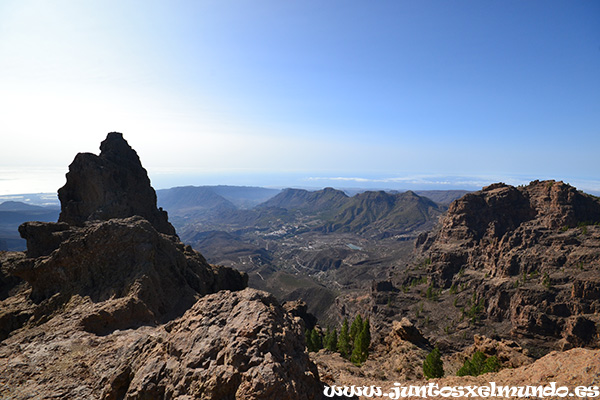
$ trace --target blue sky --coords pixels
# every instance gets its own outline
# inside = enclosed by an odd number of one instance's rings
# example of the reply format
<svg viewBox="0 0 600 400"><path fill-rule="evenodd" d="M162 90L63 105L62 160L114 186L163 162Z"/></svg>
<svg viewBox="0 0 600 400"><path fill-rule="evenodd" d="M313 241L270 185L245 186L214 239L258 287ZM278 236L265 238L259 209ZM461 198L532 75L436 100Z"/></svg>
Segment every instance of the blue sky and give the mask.
<svg viewBox="0 0 600 400"><path fill-rule="evenodd" d="M54 191L64 183L64 174L77 151L98 152L99 143L111 131L121 131L139 154L156 188L179 185L230 184L319 187L444 188L474 189L499 180L518 185L537 178L563 180L590 192L600 192L598 157L600 133L600 1L426 1L379 0L375 1L55 1L5 0L0 5L0 121L0 194Z"/></svg>

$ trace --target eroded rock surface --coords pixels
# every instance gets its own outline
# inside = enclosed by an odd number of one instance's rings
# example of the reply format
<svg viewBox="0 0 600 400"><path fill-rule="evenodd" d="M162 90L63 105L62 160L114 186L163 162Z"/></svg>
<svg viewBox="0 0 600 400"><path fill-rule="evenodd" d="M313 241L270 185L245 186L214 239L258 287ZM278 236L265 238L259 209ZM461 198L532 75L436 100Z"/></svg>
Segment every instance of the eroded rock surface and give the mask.
<svg viewBox="0 0 600 400"><path fill-rule="evenodd" d="M513 335L538 341L539 345L564 349L580 346L595 346L599 344L596 326L599 322L600 302L600 203L597 198L586 194L563 182L547 181L533 181L530 185L517 188L503 184L495 184L469 194L452 203L438 230L421 236L417 242L417 254L428 259L429 282L435 287L460 291L460 287L474 294L467 302L472 320L484 318L489 322L503 323L509 321Z"/></svg>
<svg viewBox="0 0 600 400"><path fill-rule="evenodd" d="M61 203L61 213L58 222L65 222L72 225L81 225L87 221L121 218L138 215L149 221L159 232L175 236L175 230L168 220L167 213L161 209L157 209L156 194L150 183L146 170L142 166L137 153L128 144L121 133L111 132L101 144L99 156L89 153L79 153L69 167L66 184L58 190L59 199Z"/></svg>
<svg viewBox="0 0 600 400"><path fill-rule="evenodd" d="M117 330L105 336L99 336L74 327L86 316L86 307L93 307L93 301L75 295L66 305L67 311L53 318L42 326L20 331L4 341L0 347L0 369L9 372L0 375L0 398L48 398L49 394L92 399L146 398L161 399L311 399L320 398L321 388L315 366L308 358L300 326L279 305L273 297L264 292L248 289L236 292L224 291L203 297L181 317L167 324L154 327L145 326L135 329Z"/></svg>

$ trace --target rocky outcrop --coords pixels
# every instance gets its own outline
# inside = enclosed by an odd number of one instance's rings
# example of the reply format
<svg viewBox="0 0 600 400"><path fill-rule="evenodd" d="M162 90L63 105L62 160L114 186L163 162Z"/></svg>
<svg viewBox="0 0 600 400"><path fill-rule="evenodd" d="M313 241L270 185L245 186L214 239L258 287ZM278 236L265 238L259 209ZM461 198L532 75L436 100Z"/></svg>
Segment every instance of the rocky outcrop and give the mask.
<svg viewBox="0 0 600 400"><path fill-rule="evenodd" d="M320 399L321 387L316 368L306 353L302 324L266 293L247 289L247 275L231 268L209 265L202 255L180 242L165 213L157 209L154 192L136 154L119 134L111 133L102 144L100 156L79 154L70 168L66 185L59 190L63 209L58 223L31 222L21 226L20 231L28 246L27 253L1 253L0 297L0 371L0 397L17 399L54 397L97 399L147 398L250 399Z"/></svg>
<svg viewBox="0 0 600 400"><path fill-rule="evenodd" d="M286 312L287 312L293 316L303 320L304 328L308 330L312 330L317 323L317 318L312 314L308 311L308 306L305 301L296 300L294 301L285 301L282 305Z"/></svg>
<svg viewBox="0 0 600 400"><path fill-rule="evenodd" d="M403 317L401 321L393 321L392 326L391 332L389 336L395 340L400 340L407 341L421 347L430 346L429 341L425 338L417 327L407 318Z"/></svg>
<svg viewBox="0 0 600 400"><path fill-rule="evenodd" d="M95 303L102 304L95 313L90 315L85 326L96 332L125 328L141 323L159 323L180 315L186 310L202 295L226 289L240 290L247 286L247 276L230 268L210 266L199 253L168 236L158 233L150 223L140 216L98 222L84 227L70 227L68 238L48 256L24 259L13 265L10 272L31 284L31 299L39 303L59 293L62 297L75 295L88 296Z"/></svg>
<svg viewBox="0 0 600 400"><path fill-rule="evenodd" d="M548 181L535 181L526 186L516 188L500 183L489 186L453 202L437 230L420 236L416 244L416 257L428 259L427 273L433 288L452 288L455 294L461 287L474 296L470 299L464 294L457 297L467 298L463 314L470 314L473 321L483 318L498 324L499 331L506 331L502 326L508 321L511 334L536 341L538 345L554 348L569 348L575 346L594 346L599 344L596 329L600 307L599 285L600 273L600 203L597 198L586 194L562 182Z"/></svg>
<svg viewBox="0 0 600 400"><path fill-rule="evenodd" d="M528 351L522 348L519 344L512 340L502 339L498 340L479 335L474 335L474 344L461 353L456 355L461 358L460 363L461 367L465 359L471 359L474 353L478 351L484 353L487 357L496 356L503 368L516 368L533 363L533 360L529 355Z"/></svg>
<svg viewBox="0 0 600 400"><path fill-rule="evenodd" d="M318 399L322 390L315 365L309 360L300 326L279 305L273 297L264 292L248 289L235 292L224 291L203 297L181 317L161 326L115 331L109 335L99 336L73 327L91 301L77 296L67 304L69 311L57 316L40 327L20 331L6 340L0 348L0 369L9 373L0 374L0 397L19 399L31 398L40 399L51 393L56 396L96 399L144 398L245 399Z"/></svg>
<svg viewBox="0 0 600 400"><path fill-rule="evenodd" d="M135 215L139 215L149 221L159 232L175 236L175 228L168 222L167 213L161 209L157 209L157 197L145 170L142 166L137 153L126 142L121 133L111 132L101 144L100 148L101 152L98 156L90 153L79 153L69 167L66 184L57 192L62 206L59 221L79 226L87 221L106 220L113 218L124 218Z"/></svg>

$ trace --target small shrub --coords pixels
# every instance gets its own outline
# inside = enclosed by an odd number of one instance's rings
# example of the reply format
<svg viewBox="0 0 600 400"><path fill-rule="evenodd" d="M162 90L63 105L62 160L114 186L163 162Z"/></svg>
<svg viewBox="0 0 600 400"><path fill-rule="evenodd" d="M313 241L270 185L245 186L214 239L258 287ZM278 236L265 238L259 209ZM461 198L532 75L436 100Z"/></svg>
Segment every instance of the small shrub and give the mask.
<svg viewBox="0 0 600 400"><path fill-rule="evenodd" d="M480 375L484 373L492 372L496 372L500 370L501 366L499 361L496 356L486 357L485 354L480 351L476 351L470 361L468 358L457 372L457 376L476 376Z"/></svg>
<svg viewBox="0 0 600 400"><path fill-rule="evenodd" d="M551 286L551 281L549 276L547 272L545 272L542 281L542 285L545 287L549 289Z"/></svg>
<svg viewBox="0 0 600 400"><path fill-rule="evenodd" d="M456 294L458 290L458 289L455 283L453 283L450 288L449 291L450 294Z"/></svg>
<svg viewBox="0 0 600 400"><path fill-rule="evenodd" d="M472 323L479 321L484 310L485 302L483 298L478 301L475 293L473 293L472 301L471 299L470 304L470 309L466 310L465 315L469 318Z"/></svg>
<svg viewBox="0 0 600 400"><path fill-rule="evenodd" d="M425 297L429 300L433 301L437 301L439 298L439 291L434 288L433 285L434 284L430 284L426 291Z"/></svg>

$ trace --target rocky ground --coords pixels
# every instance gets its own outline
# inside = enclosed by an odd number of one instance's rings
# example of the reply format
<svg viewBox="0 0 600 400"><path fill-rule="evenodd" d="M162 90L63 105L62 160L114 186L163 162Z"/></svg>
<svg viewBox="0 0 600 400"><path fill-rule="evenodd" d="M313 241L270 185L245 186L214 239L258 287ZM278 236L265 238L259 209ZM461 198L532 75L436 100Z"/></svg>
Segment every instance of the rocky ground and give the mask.
<svg viewBox="0 0 600 400"><path fill-rule="evenodd" d="M458 351L471 344L473 336L477 334L517 341L537 358L551 351L583 346L595 348L599 346L600 316L600 204L597 199L561 182L535 182L519 188L497 184L466 195L452 204L437 229L418 238L412 260L389 270L389 279L373 283L370 293L340 295L335 303L337 321L360 313L370 317L376 332L389 332L392 321L408 317L440 348L449 352ZM377 341L383 339L375 333Z"/></svg>
<svg viewBox="0 0 600 400"><path fill-rule="evenodd" d="M444 364L445 377L427 380L423 376L422 367L424 359L431 349L431 345L409 321L405 319L401 322L395 322L391 331L382 343L375 345L372 349L373 353L365 363L358 367L338 354L325 350L309 354L317 366L322 380L327 386L348 387L381 387L383 393L391 393L391 389L396 385L405 386L423 386L435 384L439 387L481 386L488 385L492 382L499 386L549 385L553 382L558 386L567 386L571 391L580 386L600 386L600 350L578 348L562 352L554 351L537 360L532 359L527 350L522 348L514 341L492 339L476 335L473 339L473 344L462 351L444 355L442 359ZM474 376L458 377L456 373L465 360L471 358L476 351L481 351L487 356L497 356L504 368L498 372ZM357 396L362 399L373 398L372 396ZM463 395L454 398L468 398ZM417 395L407 398L419 398Z"/></svg>
<svg viewBox="0 0 600 400"><path fill-rule="evenodd" d="M555 351L532 363L518 368L508 368L495 373L487 373L476 377L470 376L461 377L449 375L441 378L427 380L423 379L377 379L378 368L371 365L366 365L362 368L357 368L347 361L342 359L338 355L327 354L326 351L311 356L315 361L324 380L329 385L344 386L369 387L373 386L382 388L383 393L391 393L396 383L402 386L423 386L434 384L441 387L489 386L492 381L498 386L542 386L549 385L554 382L556 387L565 386L571 391L580 386L595 387L597 392L600 385L600 350L577 348L563 352ZM474 397L457 396L452 398L461 399ZM362 399L378 397L358 396ZM405 398L423 398L415 395ZM427 398L449 398L444 396L433 397ZM518 398L508 396L496 398ZM546 398L560 398L557 396L550 396Z"/></svg>

